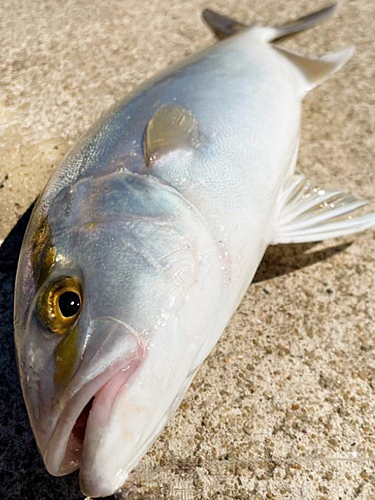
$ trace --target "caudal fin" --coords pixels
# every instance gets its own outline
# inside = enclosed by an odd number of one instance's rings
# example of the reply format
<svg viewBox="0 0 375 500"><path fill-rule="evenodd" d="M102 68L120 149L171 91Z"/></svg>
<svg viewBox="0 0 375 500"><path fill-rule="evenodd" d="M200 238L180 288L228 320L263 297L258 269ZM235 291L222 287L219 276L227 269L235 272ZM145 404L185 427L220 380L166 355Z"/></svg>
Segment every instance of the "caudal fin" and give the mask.
<svg viewBox="0 0 375 500"><path fill-rule="evenodd" d="M328 19L329 17L337 11L339 6L338 3L334 3L334 4L315 12L308 15L302 17L294 21L289 22L278 27L271 28L274 32L273 36L269 41L275 42L292 36L303 31L305 31L314 27Z"/></svg>
<svg viewBox="0 0 375 500"><path fill-rule="evenodd" d="M298 33L314 27L324 21L334 13L338 8L338 2L313 13L277 27L267 27L268 35L268 41L272 42L284 39ZM209 9L205 9L202 14L203 19L207 23L218 39L228 38L254 25L246 25L235 20L224 16Z"/></svg>
<svg viewBox="0 0 375 500"><path fill-rule="evenodd" d="M314 27L324 21L334 13L338 8L338 4L335 3L331 5L313 13L277 27L269 27L253 25L248 26L207 9L203 11L203 18L215 34L218 39L225 39L246 30L253 30L257 37L264 42L277 42L298 33ZM341 68L350 58L353 55L354 47L349 47L334 53L327 54L320 57L309 57L291 51L283 47L274 45L272 46L282 55L288 59L293 65L297 67L303 80L303 93L307 92L320 84Z"/></svg>
<svg viewBox="0 0 375 500"><path fill-rule="evenodd" d="M207 24L219 40L227 38L236 34L250 27L235 20L224 16L209 9L205 9L202 13L202 17Z"/></svg>

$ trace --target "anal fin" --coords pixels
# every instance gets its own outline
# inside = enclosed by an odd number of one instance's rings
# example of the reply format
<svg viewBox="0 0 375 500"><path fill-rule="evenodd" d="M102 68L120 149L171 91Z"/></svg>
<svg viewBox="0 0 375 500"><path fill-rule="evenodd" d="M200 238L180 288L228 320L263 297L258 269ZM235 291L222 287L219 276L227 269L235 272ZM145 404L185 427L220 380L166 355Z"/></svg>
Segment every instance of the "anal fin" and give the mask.
<svg viewBox="0 0 375 500"><path fill-rule="evenodd" d="M341 69L352 56L354 52L354 47L349 47L334 53L329 53L317 58L307 57L289 50L284 47L274 45L274 49L291 62L298 69L305 80L306 84L306 90L309 91L322 83L329 78L336 72Z"/></svg>
<svg viewBox="0 0 375 500"><path fill-rule="evenodd" d="M295 175L286 185L280 197L279 202L281 208L272 244L285 243L295 243L319 241L326 239L353 234L375 226L375 213L352 216L354 212L366 205L367 201L359 200L353 195L338 191L330 191L312 186L303 175Z"/></svg>

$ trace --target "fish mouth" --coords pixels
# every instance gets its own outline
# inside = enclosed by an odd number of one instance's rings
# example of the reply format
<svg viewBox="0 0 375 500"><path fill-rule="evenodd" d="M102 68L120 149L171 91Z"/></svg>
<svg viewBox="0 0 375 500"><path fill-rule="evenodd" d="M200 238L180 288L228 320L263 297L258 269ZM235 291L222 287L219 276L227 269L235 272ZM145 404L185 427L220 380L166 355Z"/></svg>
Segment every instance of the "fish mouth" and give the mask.
<svg viewBox="0 0 375 500"><path fill-rule="evenodd" d="M44 454L44 461L47 469L53 476L60 476L68 474L79 468L81 464L86 440L93 439L99 441L109 420L112 408L121 392L126 389L127 383L142 361L144 355L136 355L129 358L123 359L110 365L106 370L85 384L64 406Z"/></svg>

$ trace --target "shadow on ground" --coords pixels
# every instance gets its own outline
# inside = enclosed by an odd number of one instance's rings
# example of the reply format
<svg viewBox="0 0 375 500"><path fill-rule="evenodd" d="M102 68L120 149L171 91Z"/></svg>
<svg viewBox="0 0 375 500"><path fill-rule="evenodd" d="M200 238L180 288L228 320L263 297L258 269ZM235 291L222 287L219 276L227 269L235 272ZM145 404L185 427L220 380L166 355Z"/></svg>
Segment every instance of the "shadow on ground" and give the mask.
<svg viewBox="0 0 375 500"><path fill-rule="evenodd" d="M59 478L53 477L47 473L35 444L28 420L26 409L23 402L22 394L18 379L13 340L13 304L14 286L18 257L23 237L31 212L31 207L23 216L5 240L0 249L0 362L1 369L0 388L0 496L1 500L56 500L60 499L69 500L83 499L78 486L78 475L74 474Z"/></svg>
<svg viewBox="0 0 375 500"><path fill-rule="evenodd" d="M72 500L82 499L78 485L78 473L58 478L50 476L45 469L33 438L23 400L17 372L13 339L13 300L15 279L18 257L24 233L32 210L32 206L23 216L5 240L0 250L0 363L2 374L0 381L0 500L26 500L30 499L41 500L57 499ZM314 252L308 252L314 244L295 244L269 248L259 268L254 281L259 282L297 270L325 259L344 249L349 245L341 245Z"/></svg>
<svg viewBox="0 0 375 500"><path fill-rule="evenodd" d="M346 250L352 243L350 242L318 250L311 251L318 243L302 243L285 245L271 246L268 248L265 254L254 278L253 283L261 282L293 272L304 268L327 259L342 251Z"/></svg>

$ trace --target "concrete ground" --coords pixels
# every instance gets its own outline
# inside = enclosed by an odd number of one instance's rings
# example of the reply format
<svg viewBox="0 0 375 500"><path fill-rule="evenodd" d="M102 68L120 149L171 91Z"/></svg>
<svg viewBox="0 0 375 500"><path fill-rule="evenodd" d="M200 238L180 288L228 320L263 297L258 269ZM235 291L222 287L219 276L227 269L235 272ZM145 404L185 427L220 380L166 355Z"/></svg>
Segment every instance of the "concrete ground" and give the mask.
<svg viewBox="0 0 375 500"><path fill-rule="evenodd" d="M200 370L185 399L170 424L130 478L123 498L183 500L200 499L375 500L375 232L370 230L362 234L314 245L289 245L270 248L241 305L218 344ZM28 215L9 233L43 187L54 168L81 133L106 109L139 83L170 64L213 43L213 37L200 20L201 9L208 6L246 22L281 23L326 5L324 1L256 0L170 0L143 2L132 0L65 0L3 0L0 5L0 214L0 240L6 240L0 250L0 364L3 376L0 382L0 493L1 499L80 499L76 475L52 479L43 467L31 435L17 379L12 340L12 294L17 255ZM339 14L324 24L287 42L288 46L312 56L353 44L357 47L354 58L337 75L307 96L303 106L302 141L298 168L324 187L338 187L370 200L375 210L375 72L374 43L375 3L371 0L345 0Z"/></svg>

